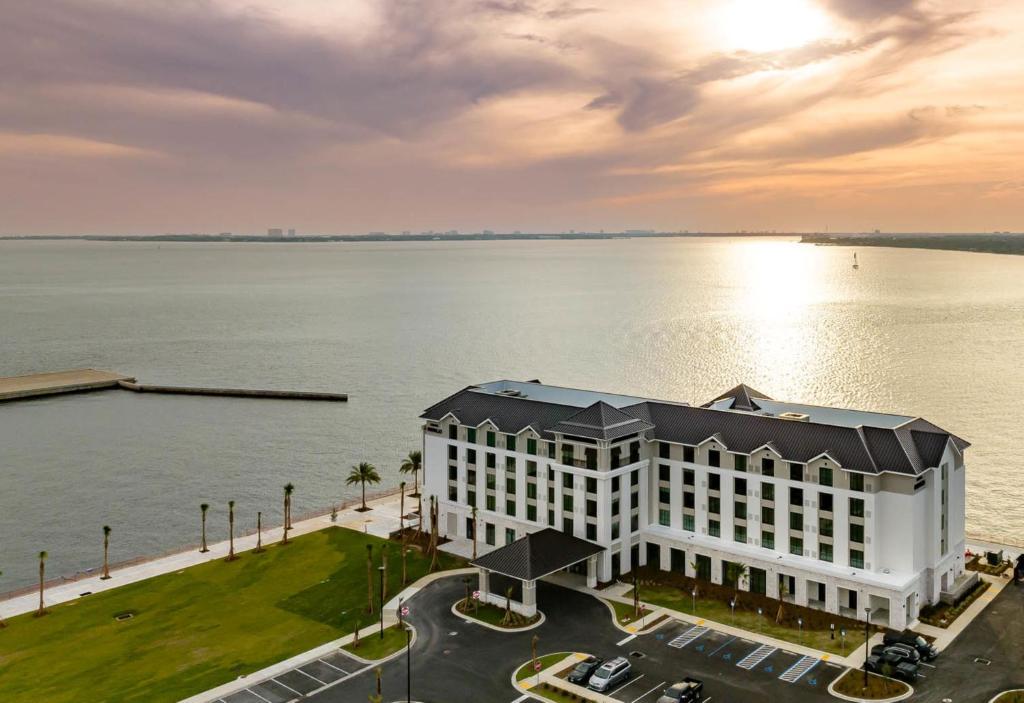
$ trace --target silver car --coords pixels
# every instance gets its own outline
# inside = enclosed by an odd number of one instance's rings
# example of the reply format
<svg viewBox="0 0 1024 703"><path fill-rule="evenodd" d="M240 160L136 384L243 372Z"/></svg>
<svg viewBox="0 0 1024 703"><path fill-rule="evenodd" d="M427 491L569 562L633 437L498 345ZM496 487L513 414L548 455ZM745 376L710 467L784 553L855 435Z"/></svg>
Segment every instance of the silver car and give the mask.
<svg viewBox="0 0 1024 703"><path fill-rule="evenodd" d="M625 657L617 657L603 664L592 674L588 684L588 688L600 692L606 691L624 681L629 677L631 669L631 664Z"/></svg>

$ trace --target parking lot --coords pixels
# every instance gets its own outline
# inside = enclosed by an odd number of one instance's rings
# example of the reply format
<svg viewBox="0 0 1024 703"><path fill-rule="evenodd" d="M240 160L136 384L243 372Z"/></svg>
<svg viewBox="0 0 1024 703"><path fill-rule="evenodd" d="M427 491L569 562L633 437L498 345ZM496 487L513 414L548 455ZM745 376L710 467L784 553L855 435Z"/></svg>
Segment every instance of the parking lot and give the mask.
<svg viewBox="0 0 1024 703"><path fill-rule="evenodd" d="M745 693L774 691L780 698L797 697L801 700L813 699L816 694L826 697L828 685L843 672L843 667L812 657L808 657L701 626L672 622L654 633L622 643L618 651L595 653L606 657L627 656L633 667L632 674L626 682L609 692L610 696L625 703L653 703L665 688L687 676L704 681L703 701L736 699Z"/></svg>
<svg viewBox="0 0 1024 703"><path fill-rule="evenodd" d="M269 679L256 683L241 691L219 699L216 703L286 703L308 695L325 688L365 669L367 665L340 652L335 652Z"/></svg>

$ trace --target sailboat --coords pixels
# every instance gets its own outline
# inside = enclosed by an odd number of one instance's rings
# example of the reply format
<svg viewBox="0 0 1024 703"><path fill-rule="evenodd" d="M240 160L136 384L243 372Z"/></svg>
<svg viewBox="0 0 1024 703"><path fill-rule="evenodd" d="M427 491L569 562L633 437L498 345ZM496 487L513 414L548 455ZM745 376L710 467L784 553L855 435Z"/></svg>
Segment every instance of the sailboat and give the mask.
<svg viewBox="0 0 1024 703"><path fill-rule="evenodd" d="M855 269L859 269L859 264L856 251L855 253L854 251L853 257L853 261L852 268Z"/></svg>

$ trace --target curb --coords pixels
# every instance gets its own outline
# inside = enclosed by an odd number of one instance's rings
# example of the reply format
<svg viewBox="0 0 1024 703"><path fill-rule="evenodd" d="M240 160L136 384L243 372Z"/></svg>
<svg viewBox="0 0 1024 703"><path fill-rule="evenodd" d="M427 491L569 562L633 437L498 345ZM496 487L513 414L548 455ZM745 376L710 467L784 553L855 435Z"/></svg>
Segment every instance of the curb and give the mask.
<svg viewBox="0 0 1024 703"><path fill-rule="evenodd" d="M996 703L999 697L1008 693L1024 693L1024 689L1009 689L998 694L991 699L988 703Z"/></svg>
<svg viewBox="0 0 1024 703"><path fill-rule="evenodd" d="M455 616L468 623L479 625L497 632L506 633L514 633L530 631L544 624L546 620L546 616L542 611L538 611L539 618L538 621L528 626L515 628L506 628L492 625L469 615L458 611L457 608L459 601L451 606L451 611Z"/></svg>
<svg viewBox="0 0 1024 703"><path fill-rule="evenodd" d="M910 684L877 674L874 675L892 680L907 686L908 690L904 693L898 696L885 699L868 699L848 696L835 691L834 687L837 682L854 671L859 669L847 668L846 672L835 678L827 689L828 693L836 698L854 703L894 703L898 701L902 701L914 695L915 689Z"/></svg>

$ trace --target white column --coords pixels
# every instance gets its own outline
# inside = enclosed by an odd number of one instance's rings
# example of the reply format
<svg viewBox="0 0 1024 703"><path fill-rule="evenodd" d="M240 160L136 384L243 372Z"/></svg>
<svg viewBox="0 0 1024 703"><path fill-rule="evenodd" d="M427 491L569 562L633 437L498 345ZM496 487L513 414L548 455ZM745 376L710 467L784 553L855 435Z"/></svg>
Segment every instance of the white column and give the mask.
<svg viewBox="0 0 1024 703"><path fill-rule="evenodd" d="M771 569L766 569L766 597L774 599L779 599L778 573Z"/></svg>
<svg viewBox="0 0 1024 703"><path fill-rule="evenodd" d="M611 523L613 518L611 514L611 492L610 479L604 478L599 478L597 488L598 515L597 518L597 541L606 547L611 541Z"/></svg>
<svg viewBox="0 0 1024 703"><path fill-rule="evenodd" d="M588 558L587 563L587 578L586 583L588 588L596 588L598 581L598 555L595 555Z"/></svg>
<svg viewBox="0 0 1024 703"><path fill-rule="evenodd" d="M480 600L486 602L488 591L489 593L489 572L482 568L478 568L479 578L479 585L478 589L480 592Z"/></svg>
<svg viewBox="0 0 1024 703"><path fill-rule="evenodd" d="M659 546L660 550L660 555L659 559L660 563L660 570L665 571L669 571L671 568L671 546L667 544L663 544Z"/></svg>
<svg viewBox="0 0 1024 703"><path fill-rule="evenodd" d="M670 470L670 525L673 530L682 530L682 516L683 470L677 466L673 466Z"/></svg>
<svg viewBox="0 0 1024 703"><path fill-rule="evenodd" d="M807 607L808 603L808 599L807 578L800 576L796 576L796 592L794 595L794 601L796 605Z"/></svg>
<svg viewBox="0 0 1024 703"><path fill-rule="evenodd" d="M526 491L527 493L526 461L520 457L516 457L516 469L515 473L516 485L516 518L522 520L526 520Z"/></svg>
<svg viewBox="0 0 1024 703"><path fill-rule="evenodd" d="M523 609L522 614L527 617L533 617L536 613L536 580L528 580L522 582L522 599Z"/></svg>
<svg viewBox="0 0 1024 703"><path fill-rule="evenodd" d="M632 472L622 475L622 486L624 490L620 491L620 508L623 516L620 528L621 541L620 556L620 574L632 571L631 556L632 534L630 530L632 522L633 496L631 477Z"/></svg>

